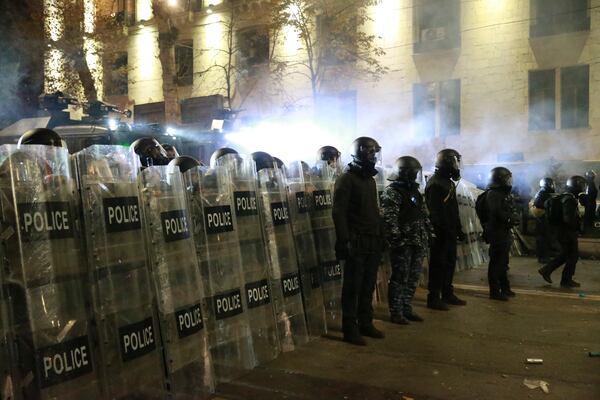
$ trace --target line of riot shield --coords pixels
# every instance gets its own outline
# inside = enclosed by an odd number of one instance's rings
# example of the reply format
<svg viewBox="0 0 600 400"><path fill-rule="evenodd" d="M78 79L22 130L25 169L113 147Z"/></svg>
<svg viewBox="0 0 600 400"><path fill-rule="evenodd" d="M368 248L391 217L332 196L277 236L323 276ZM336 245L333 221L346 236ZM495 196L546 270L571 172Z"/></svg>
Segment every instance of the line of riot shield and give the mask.
<svg viewBox="0 0 600 400"><path fill-rule="evenodd" d="M325 313L319 266L310 215L310 211L313 207L313 202L317 201L321 204L331 205L332 198L323 197L313 198L314 193L307 165L300 161L288 164L287 175L289 188L288 199L291 225L295 244L299 270L302 284L301 288L308 331L311 336L320 336L326 334Z"/></svg>
<svg viewBox="0 0 600 400"><path fill-rule="evenodd" d="M100 387L96 371L88 313L86 308L85 269L81 250L78 214L76 207L76 183L72 177L67 150L59 147L35 145L18 146L6 145L0 147L0 207L2 214L2 243L5 251L3 280L4 292L8 299L9 332L14 368L12 383L16 399L101 398Z"/></svg>
<svg viewBox="0 0 600 400"><path fill-rule="evenodd" d="M251 157L237 154L229 154L219 158L216 162L217 166L228 169L230 176L230 188L233 198L233 204L237 226L239 243L245 283L244 291L247 305L254 350L257 364L262 364L276 358L280 352L280 347L274 310L273 293L281 293L281 286L272 287L269 277L269 265L265 242L263 235L263 222L257 196L257 182L255 164Z"/></svg>
<svg viewBox="0 0 600 400"><path fill-rule="evenodd" d="M182 177L177 167L165 166L155 166L144 169L138 176L138 182L151 272L158 306L159 322L169 390L176 396L204 397L214 390L214 379L206 329L206 308L203 302L205 292L203 286L195 251L195 246Z"/></svg>
<svg viewBox="0 0 600 400"><path fill-rule="evenodd" d="M332 216L332 209L335 177L335 170L329 167L325 161L318 162L313 169L312 183L311 187L312 191L311 195L314 200L314 204L310 214L320 269L327 330L341 330L342 317L341 298L343 279L343 268L341 263L336 260L335 249L336 236L335 227Z"/></svg>
<svg viewBox="0 0 600 400"><path fill-rule="evenodd" d="M199 259L201 279L206 290L207 302L209 343L217 381L224 382L234 379L251 369L256 365L248 316L248 303L243 293L244 283L235 214L233 213L229 174L225 168L218 167L210 170L194 168L185 173L186 183L189 189L189 182L196 182L200 185L188 191L188 199L194 204L191 208L196 215L191 219L203 225L203 229L196 229L197 232L204 232L206 236L197 241L196 250Z"/></svg>
<svg viewBox="0 0 600 400"><path fill-rule="evenodd" d="M271 168L264 168L258 171L258 189L260 193L260 206L263 210L265 234L270 262L270 276L272 288L280 284L281 292L273 290L279 338L282 351L291 351L308 341L308 334L301 293L301 278L298 268L298 263L293 235L291 230L287 192L287 184L283 171L275 166ZM282 297L278 297L280 293Z"/></svg>
<svg viewBox="0 0 600 400"><path fill-rule="evenodd" d="M140 160L123 146L103 146L95 145L87 148L74 155L79 185L87 250L89 286L91 290L93 316L96 322L98 341L98 369L105 399L129 398L133 396L163 398L166 390L159 336L153 290L148 269L143 232L143 222L138 198L137 175Z"/></svg>

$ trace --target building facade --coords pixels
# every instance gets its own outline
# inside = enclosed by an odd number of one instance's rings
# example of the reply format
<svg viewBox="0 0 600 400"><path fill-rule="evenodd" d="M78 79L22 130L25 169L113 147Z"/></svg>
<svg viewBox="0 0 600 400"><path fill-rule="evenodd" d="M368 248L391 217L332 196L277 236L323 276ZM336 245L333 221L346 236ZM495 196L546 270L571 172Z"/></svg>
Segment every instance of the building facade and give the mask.
<svg viewBox="0 0 600 400"><path fill-rule="evenodd" d="M600 122L600 68L600 0L372 0L368 10L371 20L363 28L377 37L377 43L387 53L380 60L389 71L377 82L356 78L323 89L323 96L336 100L327 104L328 114L338 120L335 143L347 143L360 134L378 137L383 144L386 163L392 163L396 155L413 154L427 162L439 148L452 147L463 153L465 164L538 163L552 158L562 160L600 160L599 132L595 128ZM274 56L302 60L306 55L293 29L284 29L274 38L267 27L272 4L266 0L241 1L241 12L233 16L225 3L219 0L163 0L172 11L171 23L178 27L174 55L178 98L184 123L192 122L226 106L243 109L241 116L250 119L271 118L294 105L303 104L311 95L310 81L297 74L274 77L269 65ZM119 62L126 75L113 73L110 79L121 83L116 93L106 81L106 97L134 107L138 118L160 121L164 98L162 69L158 56L158 32L150 0L116 0L109 10L127 21L127 42ZM224 65L238 67L228 85L224 76Z"/></svg>

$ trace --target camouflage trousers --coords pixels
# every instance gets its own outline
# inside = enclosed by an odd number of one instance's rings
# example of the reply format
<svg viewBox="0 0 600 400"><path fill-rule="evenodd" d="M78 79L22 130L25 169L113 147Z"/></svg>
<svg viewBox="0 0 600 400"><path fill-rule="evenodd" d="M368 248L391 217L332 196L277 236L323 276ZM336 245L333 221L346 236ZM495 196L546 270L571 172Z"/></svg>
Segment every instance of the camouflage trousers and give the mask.
<svg viewBox="0 0 600 400"><path fill-rule="evenodd" d="M389 310L391 315L399 315L412 312L412 302L422 269L423 260L427 249L416 246L403 246L396 248L390 248L390 259L392 270L392 275L389 282L388 293Z"/></svg>

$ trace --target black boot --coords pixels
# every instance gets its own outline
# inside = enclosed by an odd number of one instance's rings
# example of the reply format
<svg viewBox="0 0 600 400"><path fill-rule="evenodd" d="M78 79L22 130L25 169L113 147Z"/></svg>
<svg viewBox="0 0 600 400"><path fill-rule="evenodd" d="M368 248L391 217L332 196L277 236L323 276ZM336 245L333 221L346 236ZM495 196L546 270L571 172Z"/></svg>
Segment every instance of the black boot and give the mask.
<svg viewBox="0 0 600 400"><path fill-rule="evenodd" d="M546 267L541 267L543 268L538 269L538 272L546 282L552 284L551 273L544 268Z"/></svg>
<svg viewBox="0 0 600 400"><path fill-rule="evenodd" d="M439 295L431 294L429 294L427 300L427 307L431 309L445 311L449 311L448 304L440 299Z"/></svg>
<svg viewBox="0 0 600 400"><path fill-rule="evenodd" d="M442 296L442 300L448 304L453 305L466 305L467 303L466 301L459 298L453 293L450 294L446 296Z"/></svg>
<svg viewBox="0 0 600 400"><path fill-rule="evenodd" d="M368 344L358 331L358 326L356 323L352 323L344 321L342 324L342 329L344 332L344 341L357 346L365 346Z"/></svg>
<svg viewBox="0 0 600 400"><path fill-rule="evenodd" d="M509 298L505 293L501 292L498 290L490 290L490 293L489 298L493 300L506 301L510 300L509 299Z"/></svg>
<svg viewBox="0 0 600 400"><path fill-rule="evenodd" d="M390 320L393 324L407 325L409 324L409 320L402 314L399 314L395 315L391 315Z"/></svg>
<svg viewBox="0 0 600 400"><path fill-rule="evenodd" d="M384 338L385 336L383 332L379 330L371 323L360 327L359 331L361 335L366 336L373 338L380 339Z"/></svg>

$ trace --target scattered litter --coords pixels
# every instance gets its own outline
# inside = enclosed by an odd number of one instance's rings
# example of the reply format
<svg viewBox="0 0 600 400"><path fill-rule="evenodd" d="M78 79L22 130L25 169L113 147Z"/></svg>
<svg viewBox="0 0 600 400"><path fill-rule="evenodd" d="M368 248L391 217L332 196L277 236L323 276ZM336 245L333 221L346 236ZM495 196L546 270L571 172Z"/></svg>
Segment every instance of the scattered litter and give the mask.
<svg viewBox="0 0 600 400"><path fill-rule="evenodd" d="M526 361L527 364L543 364L543 359L535 358L527 358Z"/></svg>
<svg viewBox="0 0 600 400"><path fill-rule="evenodd" d="M545 381L541 380L531 380L526 378L523 380L523 384L530 389L534 389L539 388L545 393L547 394L550 392L549 387L549 383Z"/></svg>
<svg viewBox="0 0 600 400"><path fill-rule="evenodd" d="M437 370L433 370L433 375L439 375L439 371Z"/></svg>
<svg viewBox="0 0 600 400"><path fill-rule="evenodd" d="M508 378L508 375L506 374L502 374L503 379L504 378Z"/></svg>
<svg viewBox="0 0 600 400"><path fill-rule="evenodd" d="M582 298L586 297L586 294L582 292L580 294L579 292L579 297Z"/></svg>
<svg viewBox="0 0 600 400"><path fill-rule="evenodd" d="M589 352L588 353L589 357L600 357L600 351L591 351Z"/></svg>
<svg viewBox="0 0 600 400"><path fill-rule="evenodd" d="M408 396L404 396L403 394L402 399L403 400L414 400L414 398Z"/></svg>

